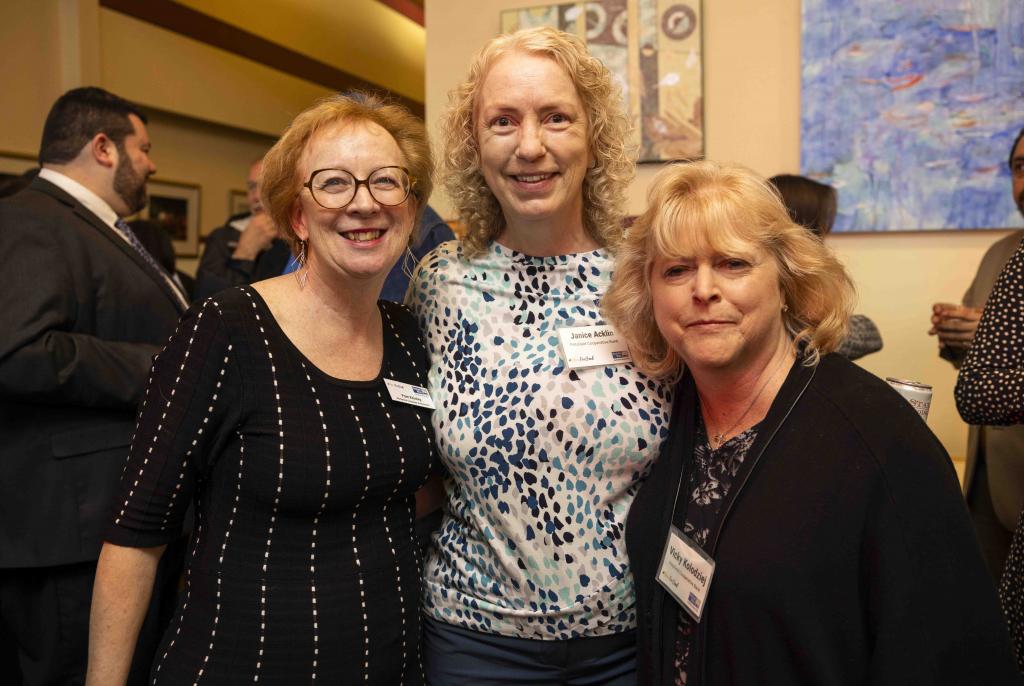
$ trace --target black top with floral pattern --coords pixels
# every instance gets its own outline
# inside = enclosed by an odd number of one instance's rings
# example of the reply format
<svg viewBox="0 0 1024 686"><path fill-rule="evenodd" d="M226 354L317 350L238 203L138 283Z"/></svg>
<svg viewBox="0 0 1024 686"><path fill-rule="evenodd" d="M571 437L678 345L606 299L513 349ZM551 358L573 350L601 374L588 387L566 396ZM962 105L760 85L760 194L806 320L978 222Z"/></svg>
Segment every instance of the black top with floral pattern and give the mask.
<svg viewBox="0 0 1024 686"><path fill-rule="evenodd" d="M740 479L746 456L757 435L759 424L752 427L726 441L715 450L711 449L702 417L698 407L696 423L696 436L693 461L689 469L689 505L685 509L686 517L683 532L705 550L710 533L718 525L721 515L721 506L734 483ZM677 620L679 629L676 638L674 665L677 671L675 686L686 686L691 649L696 626L683 608L679 606Z"/></svg>

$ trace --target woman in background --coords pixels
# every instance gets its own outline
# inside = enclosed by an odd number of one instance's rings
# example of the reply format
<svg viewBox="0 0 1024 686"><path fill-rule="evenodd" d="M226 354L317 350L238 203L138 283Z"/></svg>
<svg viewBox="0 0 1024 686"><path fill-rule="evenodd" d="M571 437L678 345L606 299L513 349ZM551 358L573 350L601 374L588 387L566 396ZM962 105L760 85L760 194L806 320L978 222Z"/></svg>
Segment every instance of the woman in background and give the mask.
<svg viewBox="0 0 1024 686"><path fill-rule="evenodd" d="M402 306L377 300L385 277L408 244L413 227L430 194L432 162L423 124L405 109L370 96L329 97L298 116L266 157L260 192L276 225L283 228L302 266L298 273L230 289L194 306L155 363L122 482L122 489L99 561L91 618L89 684L101 686L123 683L158 558L179 530L189 505L195 506L195 524L179 609L164 638L152 671L152 684L421 684L418 554L413 533L415 495L434 465L429 410L402 402L392 384L426 385L427 358L414 320Z"/></svg>
<svg viewBox="0 0 1024 686"><path fill-rule="evenodd" d="M843 338L853 296L851 278L822 242L792 221L769 183L745 168L706 162L667 166L652 183L647 210L629 230L621 247L604 310L629 341L635 361L652 376L678 380L670 433L630 512L625 536L638 590L638 682L645 685L714 684L947 685L1020 683L990 579L984 568L949 457L910 405L885 383L833 352Z"/></svg>
<svg viewBox="0 0 1024 686"><path fill-rule="evenodd" d="M663 439L670 399L664 388L610 354L626 352L624 346L611 347L606 361L567 359L561 340L592 337L602 320L598 307L611 275L611 254L622 235L622 201L634 166L624 147L629 129L609 73L575 36L544 27L495 38L473 59L467 79L453 92L444 123L448 191L468 230L462 242L445 244L423 259L407 299L421 323L432 360L430 383L438 409L433 416L439 451L450 475L444 520L424 570L425 651L428 682L436 684L635 684L635 611L633 585L622 537L627 510Z"/></svg>
<svg viewBox="0 0 1024 686"><path fill-rule="evenodd" d="M833 227L837 211L837 194L833 187L803 176L791 175L778 175L768 179L778 190L792 220L812 232L823 240ZM853 360L881 350L883 343L879 330L872 320L864 315L855 314L850 317L847 336L836 350L838 354Z"/></svg>

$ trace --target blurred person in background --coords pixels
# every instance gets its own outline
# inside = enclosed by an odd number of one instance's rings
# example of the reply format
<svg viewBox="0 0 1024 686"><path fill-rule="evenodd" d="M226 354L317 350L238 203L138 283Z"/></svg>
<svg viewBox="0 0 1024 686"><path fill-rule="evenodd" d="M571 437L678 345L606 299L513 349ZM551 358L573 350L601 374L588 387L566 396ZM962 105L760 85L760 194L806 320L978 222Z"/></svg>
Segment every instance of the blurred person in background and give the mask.
<svg viewBox="0 0 1024 686"><path fill-rule="evenodd" d="M957 406L963 420L984 430L984 459L991 463L986 471L980 457L974 472L978 494L973 499L980 515L993 506L1002 505L996 512L1000 526L1011 508L1021 509L1018 501L1020 482L1016 480L1024 454L1007 452L1011 440L1020 438L1024 423L1024 245L1019 243L1016 250L1001 271L987 300L975 334L961 366L956 387ZM1000 595L1022 671L1024 671L1024 512L1018 516L1015 533L1004 551L1005 563L1000 582ZM1024 130L1015 142L1010 161L1015 202L1024 215ZM977 502L980 496L991 492L991 506L987 501ZM1007 471L1008 483L996 482L996 475L1002 476ZM980 482L978 472L984 473L988 483Z"/></svg>
<svg viewBox="0 0 1024 686"><path fill-rule="evenodd" d="M794 222L806 228L823 240L832 231L837 211L837 194L833 187L803 176L793 175L778 175L768 179L779 192L790 216ZM879 330L872 320L865 315L855 314L850 317L847 336L835 352L853 361L882 349L883 343Z"/></svg>
<svg viewBox="0 0 1024 686"><path fill-rule="evenodd" d="M25 189L0 202L0 254L6 259L0 273L0 488L0 621L15 644L17 663L0 665L0 677L25 684L81 684L85 676L89 602L109 506L115 494L153 358L172 332L188 301L170 275L144 247L123 219L145 207L147 178L155 173L145 115L137 106L98 87L72 88L56 100L45 120L39 152L40 171ZM159 606L174 595L178 559L171 553L155 569L155 591L139 644L132 683L142 683L162 627ZM167 532L173 541L180 530Z"/></svg>
<svg viewBox="0 0 1024 686"><path fill-rule="evenodd" d="M263 162L261 158L251 163L246 183L248 212L235 215L228 219L225 225L214 230L206 237L204 251L196 271L195 300L200 300L232 286L245 285L282 274L289 259L290 253L287 242L280 238L270 216L265 210L259 194L259 182Z"/></svg>
<svg viewBox="0 0 1024 686"><path fill-rule="evenodd" d="M969 429L963 487L965 496L986 562L994 579L998 581L1003 571L1009 546L1024 504L1024 427L1013 425L1000 426L982 423L971 423ZM1024 230L1018 230L995 242L983 256L973 280L963 297L962 304L936 303L933 307L929 334L938 337L939 355L960 369L974 340L981 314L1000 274L1024 239ZM1024 128L1012 143L1008 164L1011 175L1011 199L1024 218L1024 174L1020 171L1024 158Z"/></svg>

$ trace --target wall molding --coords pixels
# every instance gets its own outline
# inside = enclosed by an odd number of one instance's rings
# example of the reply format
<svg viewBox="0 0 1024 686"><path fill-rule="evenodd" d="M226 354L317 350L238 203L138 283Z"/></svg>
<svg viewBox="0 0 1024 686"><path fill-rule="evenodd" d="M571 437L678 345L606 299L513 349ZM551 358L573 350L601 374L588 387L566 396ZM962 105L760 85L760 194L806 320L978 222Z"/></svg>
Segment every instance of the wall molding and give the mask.
<svg viewBox="0 0 1024 686"><path fill-rule="evenodd" d="M100 6L151 24L299 78L338 91L359 89L384 93L409 108L415 114L423 118L425 111L424 104L377 84L273 42L238 27L169 0L99 0Z"/></svg>

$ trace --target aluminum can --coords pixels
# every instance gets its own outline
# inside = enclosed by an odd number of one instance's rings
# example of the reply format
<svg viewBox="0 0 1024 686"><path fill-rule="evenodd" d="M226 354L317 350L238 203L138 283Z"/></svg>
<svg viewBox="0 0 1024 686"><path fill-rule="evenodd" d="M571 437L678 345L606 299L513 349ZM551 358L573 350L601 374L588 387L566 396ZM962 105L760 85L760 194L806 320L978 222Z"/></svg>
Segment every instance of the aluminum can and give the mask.
<svg viewBox="0 0 1024 686"><path fill-rule="evenodd" d="M900 379L893 377L887 377L886 381L912 405L926 423L929 411L933 392L930 385L915 381Z"/></svg>

